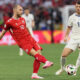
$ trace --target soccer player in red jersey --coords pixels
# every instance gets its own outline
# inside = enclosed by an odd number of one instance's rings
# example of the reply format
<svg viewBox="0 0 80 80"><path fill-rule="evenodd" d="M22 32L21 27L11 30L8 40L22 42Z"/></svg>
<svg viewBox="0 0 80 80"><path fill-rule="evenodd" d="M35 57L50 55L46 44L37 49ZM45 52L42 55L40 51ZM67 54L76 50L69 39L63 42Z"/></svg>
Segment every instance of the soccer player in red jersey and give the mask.
<svg viewBox="0 0 80 80"><path fill-rule="evenodd" d="M37 43L31 36L27 28L26 27L26 23L24 19L24 18L21 17L21 16L23 12L23 8L19 5L15 5L13 8L13 17L11 18L5 23L4 28L1 33L0 35L0 39L3 37L7 30L8 32L8 29L10 33L20 48L21 48L27 53L35 58L33 65L33 73L31 78L34 79L42 79L44 78L37 75L39 74L37 74L41 63L45 63L43 67L43 69L47 68L53 65L53 62L48 61L45 57L41 55L41 49L42 49Z"/></svg>

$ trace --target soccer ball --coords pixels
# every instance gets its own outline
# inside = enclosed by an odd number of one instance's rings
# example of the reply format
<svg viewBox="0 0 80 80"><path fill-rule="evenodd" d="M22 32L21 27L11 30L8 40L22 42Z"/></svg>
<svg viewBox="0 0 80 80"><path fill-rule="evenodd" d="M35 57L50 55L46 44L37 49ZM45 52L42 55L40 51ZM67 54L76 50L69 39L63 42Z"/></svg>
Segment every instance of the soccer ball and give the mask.
<svg viewBox="0 0 80 80"><path fill-rule="evenodd" d="M76 67L74 65L70 64L66 66L65 71L66 71L68 75L76 75Z"/></svg>

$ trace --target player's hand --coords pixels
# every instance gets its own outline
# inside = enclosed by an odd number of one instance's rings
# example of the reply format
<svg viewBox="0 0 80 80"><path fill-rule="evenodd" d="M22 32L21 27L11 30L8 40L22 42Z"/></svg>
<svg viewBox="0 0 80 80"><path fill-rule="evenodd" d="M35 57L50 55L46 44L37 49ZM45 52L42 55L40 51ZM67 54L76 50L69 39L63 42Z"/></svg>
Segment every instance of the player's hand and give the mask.
<svg viewBox="0 0 80 80"><path fill-rule="evenodd" d="M68 38L68 36L64 37L64 42L67 42Z"/></svg>

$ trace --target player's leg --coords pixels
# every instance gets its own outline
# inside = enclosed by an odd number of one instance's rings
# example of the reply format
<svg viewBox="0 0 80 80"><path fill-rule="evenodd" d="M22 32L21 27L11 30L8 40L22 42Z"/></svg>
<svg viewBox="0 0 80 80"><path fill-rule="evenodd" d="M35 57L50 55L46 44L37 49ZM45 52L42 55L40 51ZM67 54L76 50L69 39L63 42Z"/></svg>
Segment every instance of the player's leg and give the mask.
<svg viewBox="0 0 80 80"><path fill-rule="evenodd" d="M65 63L66 61L66 57L70 54L77 48L77 44L76 41L71 39L64 49L61 56L61 61L60 59L61 63L60 61L61 65L61 69L56 72L56 75L60 75L64 70Z"/></svg>
<svg viewBox="0 0 80 80"><path fill-rule="evenodd" d="M23 54L23 49L21 47L20 50L19 55L22 56Z"/></svg>
<svg viewBox="0 0 80 80"><path fill-rule="evenodd" d="M37 74L39 70L40 66L41 63L37 60L35 58L33 65L33 74L36 73ZM41 50L38 50L37 53L41 54Z"/></svg>
<svg viewBox="0 0 80 80"><path fill-rule="evenodd" d="M33 70L32 79L42 79L44 78L37 75L40 65L40 61L41 62L46 64L42 67L44 68L47 68L53 65L53 63L49 61L43 56L41 55L41 51L40 50L36 51L33 49L31 49L30 54L31 55L35 57L35 60L33 66Z"/></svg>
<svg viewBox="0 0 80 80"><path fill-rule="evenodd" d="M59 75L64 71L65 67L66 58L69 54L73 52L73 50L68 48L64 48L63 52L62 53L60 62L61 64L61 69L59 69L56 73L56 75Z"/></svg>
<svg viewBox="0 0 80 80"><path fill-rule="evenodd" d="M30 52L30 55L34 56L35 59L38 60L39 62L45 63L45 64L47 63L47 65L46 66L43 66L44 69L47 68L51 66L54 64L52 62L49 61L42 55L41 54L37 53L37 51L34 50L33 47ZM48 63L47 62L48 62Z"/></svg>
<svg viewBox="0 0 80 80"><path fill-rule="evenodd" d="M35 58L33 65L33 72L31 78L33 79L37 79L35 78L39 79L43 79L43 77L41 77L37 74L39 70L40 66L41 63L37 60ZM41 54L41 50L38 50L37 53Z"/></svg>
<svg viewBox="0 0 80 80"><path fill-rule="evenodd" d="M77 71L80 65L80 46L79 49L79 55L76 62L76 71Z"/></svg>
<svg viewBox="0 0 80 80"><path fill-rule="evenodd" d="M41 63L37 60L35 58L33 65L33 72L31 78L34 79L43 79L43 77L39 76L38 73L40 66Z"/></svg>
<svg viewBox="0 0 80 80"><path fill-rule="evenodd" d="M40 49L36 52L42 55L42 53Z"/></svg>
<svg viewBox="0 0 80 80"><path fill-rule="evenodd" d="M37 60L35 58L33 65L33 73L38 73L39 68L41 63ZM41 54L41 50L38 50L37 53Z"/></svg>
<svg viewBox="0 0 80 80"><path fill-rule="evenodd" d="M33 67L37 67L35 66L34 65L34 64L38 64L38 66L40 66L39 62L40 63L45 63L47 65L43 66L43 68L47 68L53 65L53 62L48 61L45 57L41 55L38 51L40 48L41 47L36 44L36 41L34 39L30 42L26 44L28 45L22 46L22 47L26 53L27 53L35 58L35 59L33 66ZM38 72L39 68L40 67L34 68L37 70L34 71L33 69L34 73L37 72L36 73ZM39 78L37 79L41 79L41 77L37 76L36 79ZM38 49L37 49L35 45L36 45L38 46ZM36 77L37 74L36 75L34 74ZM31 45L31 43L32 43L32 44ZM35 48L36 48L36 49L35 50ZM36 60L37 60L37 61L36 62Z"/></svg>
<svg viewBox="0 0 80 80"><path fill-rule="evenodd" d="M68 48L64 48L64 49L61 56L61 68L64 69L64 66L66 61L66 57L72 53L74 51L72 49Z"/></svg>
<svg viewBox="0 0 80 80"><path fill-rule="evenodd" d="M33 79L37 79L35 78L39 79L43 79L44 78L37 75L39 74L37 74L39 70L40 66L41 63L37 60L35 58L33 65L33 72L31 78ZM31 35L34 39L34 37L32 29L29 29ZM38 52L36 47L35 51L36 49L37 53L41 54L41 50L38 50Z"/></svg>

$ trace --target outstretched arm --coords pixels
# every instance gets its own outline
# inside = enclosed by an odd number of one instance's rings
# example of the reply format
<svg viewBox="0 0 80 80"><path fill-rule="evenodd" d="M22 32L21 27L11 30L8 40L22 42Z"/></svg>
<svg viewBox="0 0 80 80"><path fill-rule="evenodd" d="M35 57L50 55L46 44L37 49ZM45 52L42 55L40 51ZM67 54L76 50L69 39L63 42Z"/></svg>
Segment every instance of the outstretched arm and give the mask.
<svg viewBox="0 0 80 80"><path fill-rule="evenodd" d="M1 33L0 34L0 41L4 35L6 32L7 31L3 29Z"/></svg>

